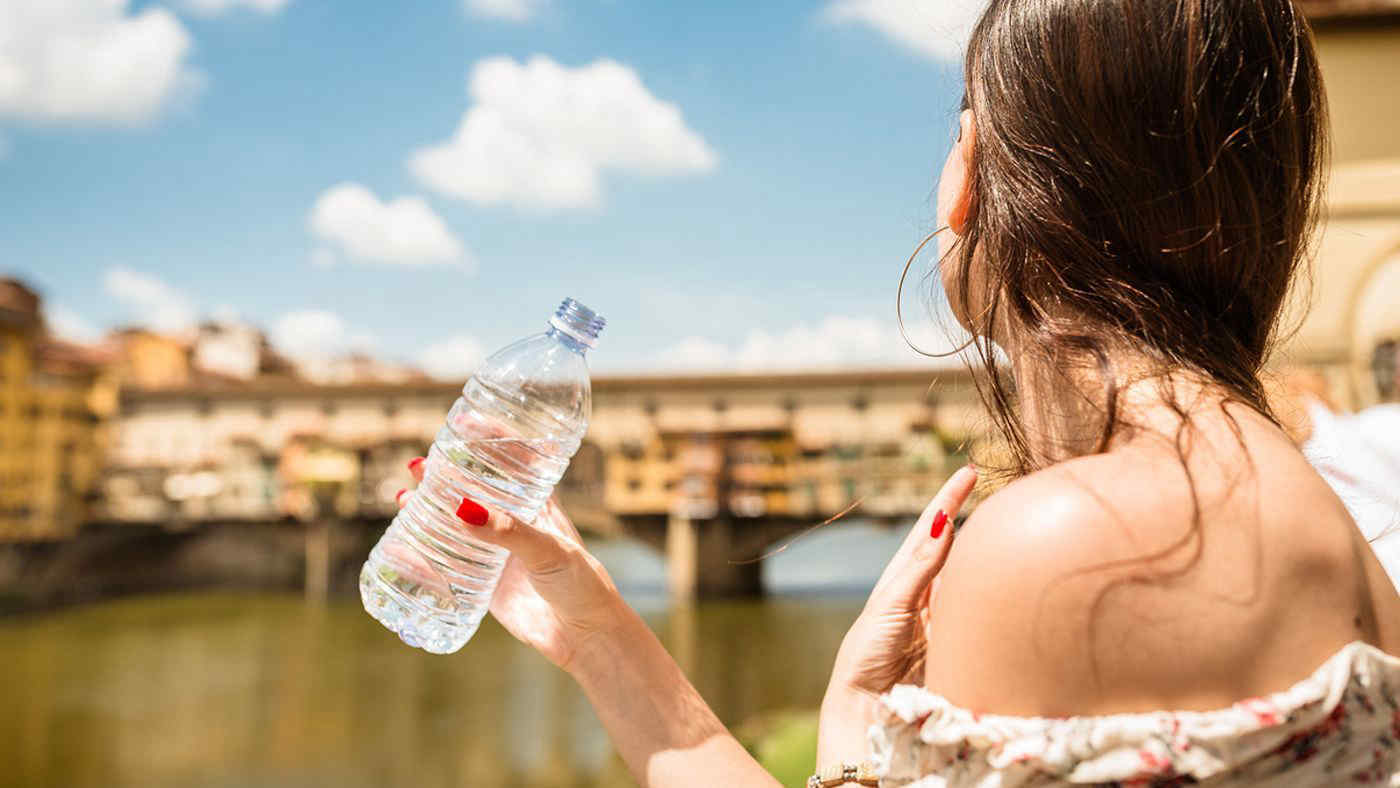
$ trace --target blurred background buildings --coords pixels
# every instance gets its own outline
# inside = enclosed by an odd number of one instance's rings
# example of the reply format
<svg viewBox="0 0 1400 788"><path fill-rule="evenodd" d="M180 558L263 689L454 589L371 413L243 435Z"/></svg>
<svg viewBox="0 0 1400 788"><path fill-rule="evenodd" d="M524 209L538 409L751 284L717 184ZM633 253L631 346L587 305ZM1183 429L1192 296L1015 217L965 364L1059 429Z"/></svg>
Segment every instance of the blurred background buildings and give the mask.
<svg viewBox="0 0 1400 788"><path fill-rule="evenodd" d="M38 316L38 296L11 279L2 284L16 304L6 363L7 416L6 466L17 480L1 539L16 544L75 538L81 525L182 532L208 525L345 522L380 528L393 516L395 492L408 484L406 462L425 451L461 386L431 381L414 370L355 356L305 369L277 356L257 329L232 323L204 323L192 337L171 337L136 327L115 332L97 347L80 348L47 338ZM947 473L963 462L977 409L969 375L960 371L870 370L854 372L597 378L591 430L559 491L582 529L599 534L631 533L666 551L675 564L707 562L684 572L684 591L758 592L757 564L746 570L725 569L729 558L754 556L780 538L859 503L861 517L891 519L917 514ZM686 542L666 533L690 522L701 523Z"/></svg>

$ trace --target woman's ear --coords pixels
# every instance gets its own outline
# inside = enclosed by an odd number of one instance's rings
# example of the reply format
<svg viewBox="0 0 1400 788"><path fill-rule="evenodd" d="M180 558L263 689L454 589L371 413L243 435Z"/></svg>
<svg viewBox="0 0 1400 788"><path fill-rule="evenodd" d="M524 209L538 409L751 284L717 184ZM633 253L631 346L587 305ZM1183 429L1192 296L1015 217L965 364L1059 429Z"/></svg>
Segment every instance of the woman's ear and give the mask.
<svg viewBox="0 0 1400 788"><path fill-rule="evenodd" d="M971 173L972 157L976 139L976 126L973 110L962 110L959 121L959 134L944 170L943 179L940 185L940 195L947 189L948 208L945 222L955 235L964 235L972 204Z"/></svg>
<svg viewBox="0 0 1400 788"><path fill-rule="evenodd" d="M967 330L976 333L969 314L962 314L960 306L968 303L965 299L976 294L963 292L970 280L970 274L962 263L961 257L954 254L966 233L973 205L972 164L976 132L973 111L968 109L960 113L958 135L946 159L937 189L937 219L940 227L947 228L949 232L940 236L938 241L940 278L957 320Z"/></svg>

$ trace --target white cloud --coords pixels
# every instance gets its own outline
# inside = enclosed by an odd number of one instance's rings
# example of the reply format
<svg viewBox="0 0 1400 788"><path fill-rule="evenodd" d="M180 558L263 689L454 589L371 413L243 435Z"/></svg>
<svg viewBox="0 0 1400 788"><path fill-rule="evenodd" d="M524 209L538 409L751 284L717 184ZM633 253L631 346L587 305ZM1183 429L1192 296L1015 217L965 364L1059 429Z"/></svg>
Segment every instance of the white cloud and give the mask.
<svg viewBox="0 0 1400 788"><path fill-rule="evenodd" d="M730 346L697 336L687 338L663 352L654 360L653 368L670 371L728 371L751 372L770 370L873 368L909 366L949 366L961 363L957 358L931 359L917 353L907 345L892 321L883 321L872 318L834 315L815 323L800 323L777 332L754 330L738 345ZM946 352L954 347L938 326L926 326L910 337L923 349L930 352Z"/></svg>
<svg viewBox="0 0 1400 788"><path fill-rule="evenodd" d="M272 344L285 354L299 360L312 360L330 358L354 351L366 351L376 344L375 339L367 333L354 331L337 313L318 309L309 309L286 313L272 324L269 334Z"/></svg>
<svg viewBox="0 0 1400 788"><path fill-rule="evenodd" d="M735 354L729 347L704 337L692 336L684 339L663 353L657 360L657 366L664 369L705 370L720 370L733 366Z"/></svg>
<svg viewBox="0 0 1400 788"><path fill-rule="evenodd" d="M209 318L213 321L220 323L231 324L242 324L243 320L241 312L236 308L230 304L225 303L217 306L209 313Z"/></svg>
<svg viewBox="0 0 1400 788"><path fill-rule="evenodd" d="M181 333L192 328L196 321L196 311L193 301L184 293L155 277L123 267L108 269L104 278L104 286L110 296L127 307L133 319L144 325L159 331Z"/></svg>
<svg viewBox="0 0 1400 788"><path fill-rule="evenodd" d="M290 0L183 0L181 5L192 13L203 16L216 16L238 8L245 8L269 15L278 13L289 4Z"/></svg>
<svg viewBox="0 0 1400 788"><path fill-rule="evenodd" d="M523 22L529 20L545 6L545 0L465 0L464 4L467 12L473 16L498 19L515 22Z"/></svg>
<svg viewBox="0 0 1400 788"><path fill-rule="evenodd" d="M426 373L435 378L449 380L461 380L467 378L480 364L486 355L485 348L475 337L460 335L447 338L426 347L417 356L415 361Z"/></svg>
<svg viewBox="0 0 1400 788"><path fill-rule="evenodd" d="M309 260L312 266L320 268L332 268L338 261L336 254L328 248L320 247L311 252Z"/></svg>
<svg viewBox="0 0 1400 788"><path fill-rule="evenodd" d="M468 83L473 106L468 107L452 140L414 152L408 164L421 183L446 195L484 204L504 203L530 209L553 210L594 206L600 203L603 172L625 172L657 176L710 171L718 158L702 137L686 125L679 107L653 96L630 67L605 59L577 68L565 67L542 55L521 64L507 57L488 58L475 64Z"/></svg>
<svg viewBox="0 0 1400 788"><path fill-rule="evenodd" d="M365 261L394 264L419 265L464 262L467 256L463 245L437 213L420 197L402 197L383 204L368 188L356 183L342 183L328 189L317 198L308 221L311 232L323 240L336 244L345 255ZM329 262L324 255L313 255L312 262L320 266Z"/></svg>
<svg viewBox="0 0 1400 788"><path fill-rule="evenodd" d="M961 59L968 37L986 5L986 0L833 0L823 11L822 16L826 21L837 24L861 24L875 29L911 51L932 59L957 61Z"/></svg>
<svg viewBox="0 0 1400 788"><path fill-rule="evenodd" d="M51 304L44 307L45 324L53 334L61 339L79 343L90 343L100 339L101 333L96 326L77 312L61 304Z"/></svg>
<svg viewBox="0 0 1400 788"><path fill-rule="evenodd" d="M150 120L171 102L198 89L203 78L185 62L192 45L191 36L171 12L156 5L128 15L128 0L5 0L0 3L0 115L33 121L83 124L138 125Z"/></svg>

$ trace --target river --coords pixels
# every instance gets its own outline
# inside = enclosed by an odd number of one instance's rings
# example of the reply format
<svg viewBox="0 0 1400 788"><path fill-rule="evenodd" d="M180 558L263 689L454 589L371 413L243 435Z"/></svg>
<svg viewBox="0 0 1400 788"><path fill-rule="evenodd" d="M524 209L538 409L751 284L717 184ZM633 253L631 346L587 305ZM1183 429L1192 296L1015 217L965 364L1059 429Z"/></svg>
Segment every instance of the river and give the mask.
<svg viewBox="0 0 1400 788"><path fill-rule="evenodd" d="M581 692L571 681L488 619L472 642L454 656L434 656L406 647L367 616L353 597L308 603L300 595L199 592L135 597L0 620L0 784L71 788L125 786L278 786L469 786L473 787L633 786ZM814 710L821 699L834 651L903 533L854 523L836 525L808 536L764 564L767 598L673 606L665 597L662 559L638 543L614 540L590 545L726 724L734 727L783 710Z"/></svg>

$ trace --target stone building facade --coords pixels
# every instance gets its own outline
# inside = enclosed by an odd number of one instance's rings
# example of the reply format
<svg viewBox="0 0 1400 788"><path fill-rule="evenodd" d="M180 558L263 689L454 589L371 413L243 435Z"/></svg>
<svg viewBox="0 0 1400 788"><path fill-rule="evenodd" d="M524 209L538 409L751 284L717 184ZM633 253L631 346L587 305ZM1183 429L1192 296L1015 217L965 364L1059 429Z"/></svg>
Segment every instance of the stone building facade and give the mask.
<svg viewBox="0 0 1400 788"><path fill-rule="evenodd" d="M1298 290L1292 324L1299 328L1279 362L1322 370L1328 377L1333 400L1353 409L1400 396L1384 367L1393 368L1395 342L1400 339L1400 3L1395 0L1314 0L1302 3L1312 18L1330 106L1334 150L1324 227L1316 249L1312 287Z"/></svg>

